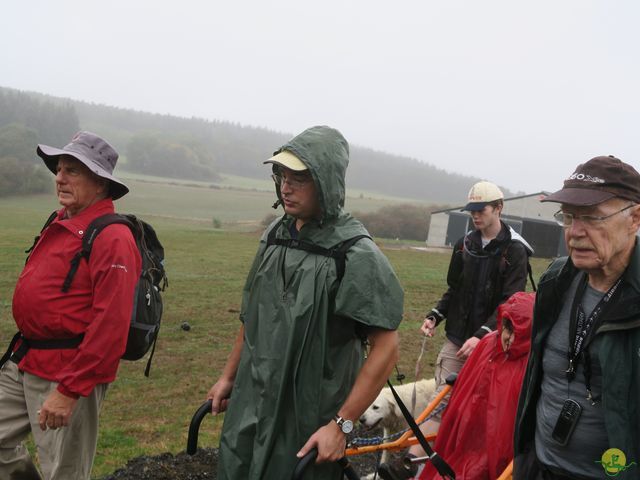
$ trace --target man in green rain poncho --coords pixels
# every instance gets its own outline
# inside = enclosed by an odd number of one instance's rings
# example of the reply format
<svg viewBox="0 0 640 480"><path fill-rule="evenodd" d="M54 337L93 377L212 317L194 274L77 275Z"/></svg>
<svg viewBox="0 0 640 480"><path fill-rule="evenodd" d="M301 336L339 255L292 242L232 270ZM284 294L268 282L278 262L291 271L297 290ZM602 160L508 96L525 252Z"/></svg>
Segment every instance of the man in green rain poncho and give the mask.
<svg viewBox="0 0 640 480"><path fill-rule="evenodd" d="M266 163L272 164L277 194L286 214L265 231L244 288L240 318L242 325L221 376L208 393L215 414L226 410L219 451L218 480L289 480L299 458L315 447L318 451L317 463L305 473L305 480L328 480L341 478L341 468L335 461L344 455L347 431L376 397L392 370L398 355L398 338L396 330L402 317L403 292L389 262L369 237L361 238L348 249L342 275L338 260L323 254L297 248L297 243L330 249L357 236L368 234L363 225L343 210L345 195L345 174L348 163L348 143L337 130L324 126L307 129L280 148ZM371 347L366 360L363 341L366 337Z"/></svg>

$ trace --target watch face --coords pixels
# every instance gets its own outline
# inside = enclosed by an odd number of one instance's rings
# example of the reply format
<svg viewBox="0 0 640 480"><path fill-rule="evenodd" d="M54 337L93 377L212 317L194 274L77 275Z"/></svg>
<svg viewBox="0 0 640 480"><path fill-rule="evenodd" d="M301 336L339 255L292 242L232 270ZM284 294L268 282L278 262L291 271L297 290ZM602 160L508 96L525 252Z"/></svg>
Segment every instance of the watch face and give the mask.
<svg viewBox="0 0 640 480"><path fill-rule="evenodd" d="M353 422L350 420L344 420L341 427L343 433L348 434L352 432L354 427Z"/></svg>

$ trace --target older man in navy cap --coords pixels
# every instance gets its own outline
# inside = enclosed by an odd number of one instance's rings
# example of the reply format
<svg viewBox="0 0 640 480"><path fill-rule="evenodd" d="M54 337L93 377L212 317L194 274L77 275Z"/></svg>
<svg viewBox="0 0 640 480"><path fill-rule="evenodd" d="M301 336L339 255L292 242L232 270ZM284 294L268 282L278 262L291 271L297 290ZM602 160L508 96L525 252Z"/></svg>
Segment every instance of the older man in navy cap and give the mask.
<svg viewBox="0 0 640 480"><path fill-rule="evenodd" d="M16 285L13 300L13 315L19 331L1 362L0 388L0 479L39 479L39 474L22 442L30 431L36 444L41 469L46 480L89 479L97 442L98 414L108 384L115 379L120 358L125 348L132 309L134 289L141 270L141 259L131 232L127 226L118 224L108 226L94 242L92 254L88 260L80 262L73 283L66 293L62 287L72 259L81 248L83 235L91 221L103 215L114 213L113 201L127 194L128 188L112 174L119 155L105 140L90 132L80 132L62 149L39 144L37 153L55 176L57 198L63 208L55 213L35 244Z"/></svg>
<svg viewBox="0 0 640 480"><path fill-rule="evenodd" d="M631 166L612 156L600 156L583 163L565 180L563 188L542 200L561 204L555 218L564 229L569 256L555 260L540 280L535 307L530 357L521 393L515 432L515 479L594 479L609 476L619 479L640 478L640 282L640 250L637 244L637 234L640 224L640 174Z"/></svg>

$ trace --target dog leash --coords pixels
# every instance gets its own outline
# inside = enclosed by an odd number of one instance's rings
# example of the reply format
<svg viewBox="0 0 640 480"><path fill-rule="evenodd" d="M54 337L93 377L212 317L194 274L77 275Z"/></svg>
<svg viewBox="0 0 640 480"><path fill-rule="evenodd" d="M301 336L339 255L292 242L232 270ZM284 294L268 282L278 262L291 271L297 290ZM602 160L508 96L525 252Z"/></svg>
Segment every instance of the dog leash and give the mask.
<svg viewBox="0 0 640 480"><path fill-rule="evenodd" d="M426 349L426 342L428 337L425 335L423 339L421 349L415 365L414 372L414 383L412 392L411 403L411 411L412 415L415 415L415 409L417 401L417 383L419 380L421 362Z"/></svg>

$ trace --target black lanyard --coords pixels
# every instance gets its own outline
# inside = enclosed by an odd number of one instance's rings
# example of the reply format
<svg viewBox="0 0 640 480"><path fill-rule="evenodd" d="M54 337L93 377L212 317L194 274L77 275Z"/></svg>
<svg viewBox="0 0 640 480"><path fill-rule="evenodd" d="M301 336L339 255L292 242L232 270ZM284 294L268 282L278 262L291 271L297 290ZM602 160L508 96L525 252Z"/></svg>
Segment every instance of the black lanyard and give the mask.
<svg viewBox="0 0 640 480"><path fill-rule="evenodd" d="M619 289L618 288L622 280L622 276L610 287L587 318L581 304L588 281L588 275L584 273L576 292L571 310L569 336L568 367L566 371L567 378L570 383L575 378L577 366L581 356L586 359L585 364L585 383L589 397L591 399L590 372L590 365L586 364L590 359L586 350L602 320L604 312L613 302L611 300Z"/></svg>

